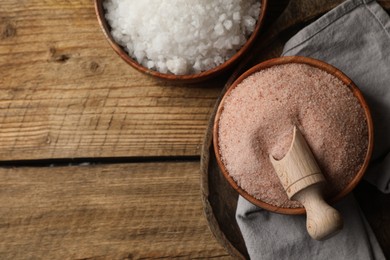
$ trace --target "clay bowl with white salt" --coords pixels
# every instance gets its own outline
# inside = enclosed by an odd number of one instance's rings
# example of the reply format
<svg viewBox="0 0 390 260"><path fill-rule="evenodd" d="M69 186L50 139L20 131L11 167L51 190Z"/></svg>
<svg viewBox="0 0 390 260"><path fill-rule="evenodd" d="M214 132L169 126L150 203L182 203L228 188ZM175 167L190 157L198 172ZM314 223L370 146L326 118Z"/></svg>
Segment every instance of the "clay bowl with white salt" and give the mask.
<svg viewBox="0 0 390 260"><path fill-rule="evenodd" d="M160 79L183 83L199 82L213 78L225 72L234 66L250 49L259 33L263 23L267 7L267 0L217 0L213 1L203 0L165 0L161 1L143 0L95 0L95 9L99 23L109 43L115 52L127 63L139 71Z"/></svg>
<svg viewBox="0 0 390 260"><path fill-rule="evenodd" d="M326 200L331 203L339 200L353 190L363 176L371 156L373 144L373 125L369 109L362 94L353 82L338 69L321 61L303 57L282 57L263 62L250 69L238 78L227 91L220 102L214 122L213 141L217 161L222 173L232 187L242 196L252 203L269 211L286 214L302 214L306 211L300 203L289 199L269 159L270 155L280 160L287 152L292 142L294 125L300 130L312 152L326 180L323 193Z"/></svg>

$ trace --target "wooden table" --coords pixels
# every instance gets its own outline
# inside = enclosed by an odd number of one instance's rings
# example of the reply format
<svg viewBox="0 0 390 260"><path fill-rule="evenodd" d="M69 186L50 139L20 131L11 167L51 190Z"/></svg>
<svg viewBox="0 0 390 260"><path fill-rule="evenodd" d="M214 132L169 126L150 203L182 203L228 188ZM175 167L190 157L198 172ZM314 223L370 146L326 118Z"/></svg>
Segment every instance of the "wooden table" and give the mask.
<svg viewBox="0 0 390 260"><path fill-rule="evenodd" d="M162 82L141 74L128 66L110 48L99 27L95 14L92 0L2 0L0 7L0 244L0 259L98 259L195 258L229 258L229 254L213 237L203 212L199 182L199 165L201 146L213 107L227 78L190 86ZM268 27L275 20L269 18Z"/></svg>

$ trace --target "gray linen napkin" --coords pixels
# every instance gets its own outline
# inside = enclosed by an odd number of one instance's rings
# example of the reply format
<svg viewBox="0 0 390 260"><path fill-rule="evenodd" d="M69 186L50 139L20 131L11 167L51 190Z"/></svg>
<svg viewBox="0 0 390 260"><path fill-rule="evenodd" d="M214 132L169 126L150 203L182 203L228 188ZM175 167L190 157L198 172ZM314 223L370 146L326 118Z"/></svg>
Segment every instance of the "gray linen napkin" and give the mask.
<svg viewBox="0 0 390 260"><path fill-rule="evenodd" d="M387 13L373 0L348 0L343 3L302 30L286 43L283 54L285 56L299 55L311 57L322 60L338 68L351 78L362 91L370 107L374 122L375 136L373 156L371 165L365 177L369 181L375 185L383 192L390 192L390 138L385 134L390 133L390 19ZM305 222L305 216L288 216L268 212L251 204L243 198L239 198L236 214L236 218L246 244L251 259L382 259L386 259L371 229L367 223L352 194L335 205L342 215L344 220L344 229L335 236L325 241L319 242L310 238L306 231Z"/></svg>

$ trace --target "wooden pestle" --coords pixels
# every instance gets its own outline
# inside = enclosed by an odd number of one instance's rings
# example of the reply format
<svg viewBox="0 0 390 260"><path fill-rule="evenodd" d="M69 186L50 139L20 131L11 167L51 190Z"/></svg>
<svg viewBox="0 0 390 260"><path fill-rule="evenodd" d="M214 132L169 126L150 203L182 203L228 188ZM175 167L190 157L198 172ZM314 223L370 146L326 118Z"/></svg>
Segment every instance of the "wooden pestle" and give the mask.
<svg viewBox="0 0 390 260"><path fill-rule="evenodd" d="M299 201L305 207L307 216L307 229L309 234L313 239L320 240L324 240L332 236L342 229L343 224L341 216L338 211L331 207L324 201L321 188L325 185L326 181L308 145L298 128L294 127L293 139L292 144L289 150L281 160L277 160L270 154L270 160L289 198L289 199Z"/></svg>

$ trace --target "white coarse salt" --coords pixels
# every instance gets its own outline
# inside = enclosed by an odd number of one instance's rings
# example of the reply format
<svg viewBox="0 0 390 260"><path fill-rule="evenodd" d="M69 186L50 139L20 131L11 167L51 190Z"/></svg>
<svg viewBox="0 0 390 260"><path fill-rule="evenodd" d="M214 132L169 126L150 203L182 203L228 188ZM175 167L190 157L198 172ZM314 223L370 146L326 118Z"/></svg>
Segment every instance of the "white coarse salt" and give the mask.
<svg viewBox="0 0 390 260"><path fill-rule="evenodd" d="M220 65L232 57L245 43L254 30L260 13L260 0L141 0L105 0L103 4L106 12L105 17L111 27L111 34L115 41L123 47L128 53L133 58L140 64L148 68L164 73L169 73L178 75L195 74L208 70Z"/></svg>

